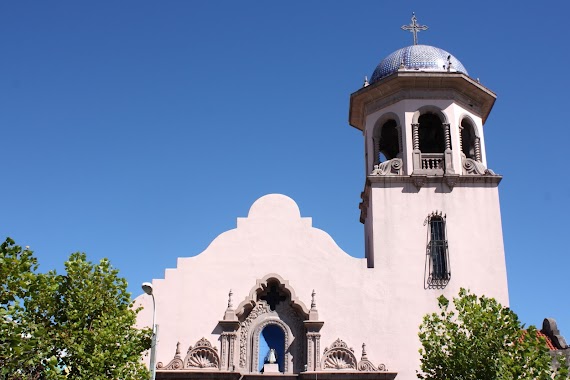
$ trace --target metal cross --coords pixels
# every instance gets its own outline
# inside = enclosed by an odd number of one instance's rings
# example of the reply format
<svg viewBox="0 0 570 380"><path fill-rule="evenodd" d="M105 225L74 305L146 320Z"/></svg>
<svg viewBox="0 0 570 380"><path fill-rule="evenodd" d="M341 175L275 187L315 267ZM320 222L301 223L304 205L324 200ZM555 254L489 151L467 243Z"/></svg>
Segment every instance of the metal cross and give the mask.
<svg viewBox="0 0 570 380"><path fill-rule="evenodd" d="M428 29L428 27L424 25L421 25L417 24L417 19L414 12L413 12L411 20L413 22L409 25L404 25L400 28L403 30L409 31L413 33L414 45L418 45L417 34L420 31L424 31Z"/></svg>

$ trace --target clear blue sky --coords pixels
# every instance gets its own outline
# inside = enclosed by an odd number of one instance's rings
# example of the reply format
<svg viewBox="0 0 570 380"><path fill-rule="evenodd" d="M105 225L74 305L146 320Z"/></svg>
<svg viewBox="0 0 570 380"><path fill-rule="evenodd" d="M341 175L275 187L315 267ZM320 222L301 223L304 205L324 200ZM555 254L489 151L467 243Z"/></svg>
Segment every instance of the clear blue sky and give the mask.
<svg viewBox="0 0 570 380"><path fill-rule="evenodd" d="M363 254L363 229L359 221L358 199L364 183L362 134L347 124L349 95L361 87L364 75L370 75L378 62L392 51L412 43L411 34L400 30L415 10L419 22L431 28L419 34L419 42L440 47L457 56L473 76L499 95L485 129L489 167L504 176L500 188L511 305L525 323L540 325L546 315L556 318L563 333L570 339L569 278L570 182L568 178L570 129L568 118L569 96L568 1L515 2L335 1L310 2L166 1L19 1L0 2L0 126L2 133L2 172L0 233L34 249L44 270L61 267L71 252L84 251L93 262L107 256L129 281L129 290L138 296L141 282L163 277L165 268L176 267L176 257L197 255L220 233L235 227L236 217L246 216L252 202L264 194L278 192L296 199L304 216L312 216L314 225L330 233L344 251L360 258Z"/></svg>

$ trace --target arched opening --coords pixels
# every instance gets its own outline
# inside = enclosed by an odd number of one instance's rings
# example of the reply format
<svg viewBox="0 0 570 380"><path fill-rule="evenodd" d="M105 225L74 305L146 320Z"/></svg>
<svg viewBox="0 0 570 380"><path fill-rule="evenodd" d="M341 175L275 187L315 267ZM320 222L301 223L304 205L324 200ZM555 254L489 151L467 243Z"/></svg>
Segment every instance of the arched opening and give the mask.
<svg viewBox="0 0 570 380"><path fill-rule="evenodd" d="M375 155L375 160L374 164L378 164L397 157L400 150L399 147L399 139L397 127L397 123L394 119L390 119L380 125L376 126L374 133Z"/></svg>
<svg viewBox="0 0 570 380"><path fill-rule="evenodd" d="M474 160L478 160L475 147L476 143L476 136L474 128L471 122L467 119L463 119L461 122L461 140L462 144L461 149L466 158L472 159Z"/></svg>
<svg viewBox="0 0 570 380"><path fill-rule="evenodd" d="M435 113L424 113L418 117L419 127L419 148L422 153L444 153L445 149L445 135L443 125L441 120Z"/></svg>
<svg viewBox="0 0 570 380"><path fill-rule="evenodd" d="M263 373L265 363L271 364L269 356L271 350L274 349L276 364L278 364L279 372L284 372L285 370L284 364L285 356L285 333L277 324L269 324L260 332L259 343L258 370Z"/></svg>
<svg viewBox="0 0 570 380"><path fill-rule="evenodd" d="M263 367L264 361L271 348L275 349L277 363L273 366L272 371L290 374L302 372L304 367L307 363L306 347L307 343L306 336L307 330L303 322L309 319L309 310L295 294L294 290L285 279L273 273L257 280L249 295L236 309L236 315L240 323L237 340L240 348L235 352L239 356L238 365L241 371L252 373L259 373ZM280 330L272 330L276 328Z"/></svg>

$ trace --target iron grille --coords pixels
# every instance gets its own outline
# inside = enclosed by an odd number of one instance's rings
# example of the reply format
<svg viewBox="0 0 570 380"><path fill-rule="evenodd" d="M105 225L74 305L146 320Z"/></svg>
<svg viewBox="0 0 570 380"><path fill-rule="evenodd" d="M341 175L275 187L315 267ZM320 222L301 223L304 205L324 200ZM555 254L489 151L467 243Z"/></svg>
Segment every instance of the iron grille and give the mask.
<svg viewBox="0 0 570 380"><path fill-rule="evenodd" d="M448 249L448 243L446 237L446 228L445 217L437 215L429 217L429 235L430 239L427 247L427 251L429 266L428 286L433 287L445 287L449 281L451 276Z"/></svg>

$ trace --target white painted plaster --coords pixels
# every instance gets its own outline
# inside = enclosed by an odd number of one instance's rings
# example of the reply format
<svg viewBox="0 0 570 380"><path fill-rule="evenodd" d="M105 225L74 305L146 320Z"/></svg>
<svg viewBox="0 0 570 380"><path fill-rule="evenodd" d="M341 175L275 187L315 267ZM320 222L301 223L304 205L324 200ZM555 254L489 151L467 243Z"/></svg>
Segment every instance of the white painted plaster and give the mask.
<svg viewBox="0 0 570 380"><path fill-rule="evenodd" d="M391 370L399 372L398 379L413 379L419 363L417 331L423 315L436 309L436 297L443 293L451 297L456 294L460 286L468 287L479 294L487 294L508 305L497 188L454 189L452 199L437 188L424 188L419 192L402 193L402 188L373 189L370 199L375 210L374 228L375 268L367 268L366 261L346 255L326 232L312 227L310 218L301 217L297 204L285 195L272 194L262 197L253 204L247 218L238 218L237 227L218 236L205 251L194 257L179 258L177 268L166 270L164 279L152 280L157 304L157 323L160 327L156 362L168 363L173 357L177 341L185 349L203 336L219 347L218 321L222 319L226 308L229 288L233 289L235 307L246 298L257 280L273 272L287 280L301 302L310 306L312 289L316 290L319 319L325 322L321 332L321 351L339 337L353 347L359 359L362 342L367 344L368 357L376 364L383 363ZM422 225L427 214L437 209L447 212L452 278L445 291L426 290L423 285L426 227ZM149 295L140 295L135 303L145 307L138 316L138 327L151 325L152 304ZM489 206L481 210L482 203Z"/></svg>

